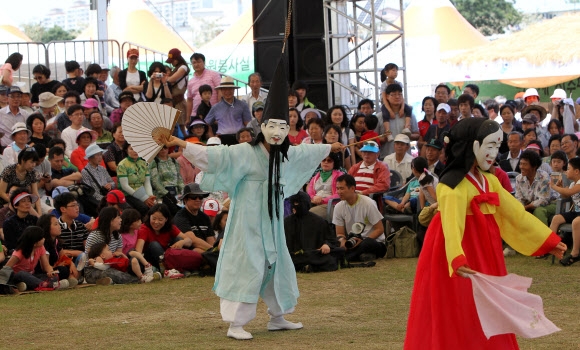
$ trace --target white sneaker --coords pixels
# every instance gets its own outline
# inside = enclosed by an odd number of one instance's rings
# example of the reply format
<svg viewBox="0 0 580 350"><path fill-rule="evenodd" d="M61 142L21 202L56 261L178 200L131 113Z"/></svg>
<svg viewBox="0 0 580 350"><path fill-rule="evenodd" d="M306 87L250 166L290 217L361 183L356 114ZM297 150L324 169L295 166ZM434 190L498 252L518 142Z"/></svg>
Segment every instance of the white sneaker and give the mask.
<svg viewBox="0 0 580 350"><path fill-rule="evenodd" d="M153 281L154 279L154 277L152 276L148 276L150 275L143 274L139 282L140 283L148 283Z"/></svg>
<svg viewBox="0 0 580 350"><path fill-rule="evenodd" d="M252 334L244 330L243 327L235 327L231 325L230 326L228 330L227 335L227 336L238 340L246 340L253 339L253 338Z"/></svg>
<svg viewBox="0 0 580 350"><path fill-rule="evenodd" d="M173 269L169 270L165 270L164 275L165 278L176 279L182 278L185 276L177 270Z"/></svg>
<svg viewBox="0 0 580 350"><path fill-rule="evenodd" d="M18 282L16 286L19 292L23 292L27 290L27 285L23 282Z"/></svg>
<svg viewBox="0 0 580 350"><path fill-rule="evenodd" d="M87 260L87 254L83 253L81 253L80 257L79 255L77 266L76 264L77 269L79 272L83 270L86 264Z"/></svg>
<svg viewBox="0 0 580 350"><path fill-rule="evenodd" d="M517 255L516 254L515 250L512 249L508 247L506 247L503 251L503 253L504 257L513 256Z"/></svg>
<svg viewBox="0 0 580 350"><path fill-rule="evenodd" d="M144 270L144 274L149 276L153 276L153 268L151 264L147 264L149 265L145 266Z"/></svg>
<svg viewBox="0 0 580 350"><path fill-rule="evenodd" d="M294 330L303 328L303 326L301 322L295 323L285 320L283 316L282 316L274 318L272 316L271 318L267 325L267 329L270 331L283 330Z"/></svg>
<svg viewBox="0 0 580 350"><path fill-rule="evenodd" d="M392 142L394 140L394 136L393 138L392 134L390 134L387 136L387 140L388 142Z"/></svg>
<svg viewBox="0 0 580 350"><path fill-rule="evenodd" d="M412 134L410 129L409 128L405 128L401 130L401 133L407 135L409 137L411 137L411 133Z"/></svg>
<svg viewBox="0 0 580 350"><path fill-rule="evenodd" d="M64 279L53 283L53 287L56 289L65 289L69 288L69 284L68 280Z"/></svg>

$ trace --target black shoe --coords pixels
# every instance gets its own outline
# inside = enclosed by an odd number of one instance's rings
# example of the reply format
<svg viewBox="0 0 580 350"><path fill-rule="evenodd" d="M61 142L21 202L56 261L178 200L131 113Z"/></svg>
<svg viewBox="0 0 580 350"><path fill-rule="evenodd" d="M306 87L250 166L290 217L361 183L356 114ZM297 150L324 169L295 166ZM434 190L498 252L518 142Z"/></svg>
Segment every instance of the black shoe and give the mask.
<svg viewBox="0 0 580 350"><path fill-rule="evenodd" d="M360 261L363 262L372 261L376 259L376 255L371 253L364 253L360 255Z"/></svg>

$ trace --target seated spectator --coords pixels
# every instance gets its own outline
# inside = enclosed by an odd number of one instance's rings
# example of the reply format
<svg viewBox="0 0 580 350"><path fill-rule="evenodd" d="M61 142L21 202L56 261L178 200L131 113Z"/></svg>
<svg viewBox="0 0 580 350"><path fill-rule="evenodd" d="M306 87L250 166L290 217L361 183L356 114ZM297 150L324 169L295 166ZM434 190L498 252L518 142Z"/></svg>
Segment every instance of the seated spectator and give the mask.
<svg viewBox="0 0 580 350"><path fill-rule="evenodd" d="M578 230L580 211L580 158L575 157L569 160L566 175L569 181L571 182L568 188L563 188L560 180L556 185L550 181L550 187L564 198L572 198L573 204L570 211L560 214L556 214L551 221L550 228L553 232L558 232L559 226L565 223L572 224L572 233L573 243L571 252L562 259L560 263L565 266L569 266L580 260L580 230Z"/></svg>
<svg viewBox="0 0 580 350"><path fill-rule="evenodd" d="M30 214L34 204L38 200L37 196L29 194L25 188L20 188L13 192L10 197L10 202L16 213L10 217L3 223L4 241L9 253L15 249L21 236L26 228L26 227L36 225L38 217Z"/></svg>
<svg viewBox="0 0 580 350"><path fill-rule="evenodd" d="M309 136L303 139L302 143L315 144L323 144L323 135L324 125L322 120L318 118L313 118L306 124Z"/></svg>
<svg viewBox="0 0 580 350"><path fill-rule="evenodd" d="M121 262L126 259L130 260L123 252L123 241L119 231L121 228L121 218L120 213L115 207L108 207L101 210L99 214L100 221L97 229L89 233L86 243L85 250L85 254L89 255L89 260L84 272L87 282L93 284L98 280L108 277L116 284L134 283L138 281L141 283L147 283L153 281L153 270L149 270L151 274L149 275L142 273L141 268L137 259L132 262L127 262L128 270L122 271L112 268L101 269L97 262L105 263L107 259L113 257L122 258ZM90 250L98 244L105 244L111 254L107 257L103 258L104 262L94 258L103 254L103 248L99 247L95 248L97 255Z"/></svg>
<svg viewBox="0 0 580 350"><path fill-rule="evenodd" d="M198 184L194 183L185 187L182 195L180 199L183 201L184 207L174 216L174 225L190 239L193 244L194 250L202 253L210 248L214 246L215 240L211 220L207 214L201 211L203 199L209 197L209 192L205 192L201 190Z"/></svg>
<svg viewBox="0 0 580 350"><path fill-rule="evenodd" d="M222 210L222 206L218 201L214 199L209 198L202 202L203 203L201 208L202 212L208 216L213 227L214 220L218 213Z"/></svg>
<svg viewBox="0 0 580 350"><path fill-rule="evenodd" d="M54 146L61 148L64 153L66 149L66 144L63 139L55 138L49 142L48 147L49 151L52 147L56 147ZM78 168L71 163L69 159L65 152L64 159L62 167L65 169L70 169L74 171L78 171Z"/></svg>
<svg viewBox="0 0 580 350"><path fill-rule="evenodd" d="M374 193L386 192L390 186L390 174L388 166L378 160L379 147L377 143L373 141L367 141L361 150L363 160L351 167L348 173L355 178L356 184L356 192L364 195L368 195Z"/></svg>
<svg viewBox="0 0 580 350"><path fill-rule="evenodd" d="M339 138L340 142L344 145L354 142L354 136L351 129L349 127L349 120L344 107L339 105L336 105L329 108L323 121L324 121L327 128L330 125L334 125L340 128ZM365 114L365 118L367 116L373 115L371 110L371 113ZM378 124L378 118L377 121Z"/></svg>
<svg viewBox="0 0 580 350"><path fill-rule="evenodd" d="M102 119L103 117L103 122L104 128L108 130L112 130L113 124L107 116L101 109L99 109L100 106L99 101L93 98L90 98L82 103L84 117L83 119L82 126L86 128L91 128L91 126L89 118L92 113L97 112L101 113Z"/></svg>
<svg viewBox="0 0 580 350"><path fill-rule="evenodd" d="M458 97L459 115L457 119L457 121L459 121L466 118L470 118L473 117L472 110L474 107L475 101L473 97L469 94L464 93Z"/></svg>
<svg viewBox="0 0 580 350"><path fill-rule="evenodd" d="M566 174L568 162L566 155L563 151L557 151L552 154L550 162L550 166L552 170L551 175L555 177L559 176L562 180L562 187L569 187L571 181L567 179Z"/></svg>
<svg viewBox="0 0 580 350"><path fill-rule="evenodd" d="M122 149L129 155L117 165L117 173L119 188L125 194L127 202L131 205L131 207L138 210L143 216L156 202L156 198L153 193L149 168L147 164L133 149L130 144L126 142Z"/></svg>
<svg viewBox="0 0 580 350"><path fill-rule="evenodd" d="M46 204L46 202L49 198L52 192L53 187L52 184L52 175L51 166L46 156L47 151L46 148L41 146L36 151L40 159L36 163L37 165L34 169L37 173L39 177L37 185L40 197L43 213L47 213L47 212L55 209Z"/></svg>
<svg viewBox="0 0 580 350"><path fill-rule="evenodd" d="M42 144L46 149L52 138L45 133L46 123L45 118L39 113L33 113L28 117L26 122L27 128L31 131L31 135L28 144L33 147L40 147Z"/></svg>
<svg viewBox="0 0 580 350"><path fill-rule="evenodd" d="M6 203L11 203L7 193L8 189L13 186L23 187L27 189L29 193L39 197L38 186L37 180L39 177L38 173L34 170L39 159L37 153L31 148L27 148L18 155L18 163L6 166L0 175L0 198ZM41 206L39 202L36 202L35 209L37 213L41 213Z"/></svg>
<svg viewBox="0 0 580 350"><path fill-rule="evenodd" d="M39 104L39 97L42 93L47 92L51 92L54 87L59 84L59 81L50 79L51 74L51 70L44 65L40 64L34 67L32 71L33 77L36 82L30 86L31 98L30 100L34 107Z"/></svg>
<svg viewBox="0 0 580 350"><path fill-rule="evenodd" d="M308 133L303 129L303 121L299 114L298 110L294 108L289 108L289 122L290 130L288 136L289 141L291 145L297 145L301 143L304 139L308 137Z"/></svg>
<svg viewBox="0 0 580 350"><path fill-rule="evenodd" d="M401 174L402 179L405 183L409 181L413 174L411 168L411 162L414 158L408 152L410 145L410 140L408 136L404 134L398 134L394 139L394 152L386 157L383 161L388 167L390 170L394 170Z"/></svg>
<svg viewBox="0 0 580 350"><path fill-rule="evenodd" d="M10 203L8 203L8 204L4 206L0 206L0 241L4 243L4 235L2 227L4 222L9 218L14 215L16 214L16 210L14 209ZM19 187L17 186L12 186L9 191L9 195L10 195L15 191L19 189Z"/></svg>
<svg viewBox="0 0 580 350"><path fill-rule="evenodd" d="M371 140L375 141L379 146L380 148L380 142L378 137L379 135L374 131L376 128L378 124L378 118L374 115L365 115L364 121L365 125L365 131L361 134L360 141Z"/></svg>
<svg viewBox="0 0 580 350"><path fill-rule="evenodd" d="M64 254L72 258L75 262L78 271L82 271L85 266L87 257L84 253L85 249L85 243L89 232L83 223L77 219L79 216L79 204L72 193L68 192L61 194L54 198L54 206L60 217L58 221L61 227L61 242Z"/></svg>
<svg viewBox="0 0 580 350"><path fill-rule="evenodd" d="M68 78L64 79L62 82L69 90L73 90L80 94L84 92L83 89L85 84L82 75L82 70L78 62L73 60L73 61L65 61L65 67L67 74Z"/></svg>
<svg viewBox="0 0 580 350"><path fill-rule="evenodd" d="M98 90L99 84L98 80L92 77L87 77L84 83L83 92L80 97L84 107L86 102L91 99L95 99L96 105L90 104L90 108L96 108L100 111L102 115L106 115L110 114L113 110L113 108L107 105L99 103L101 97L97 94ZM100 95L104 93L103 91L99 91Z"/></svg>
<svg viewBox="0 0 580 350"><path fill-rule="evenodd" d="M336 206L334 210L332 223L335 225L337 238L341 248L346 248L346 253L345 257L347 261L368 261L383 257L386 252L384 229L382 221L383 216L377 208L376 203L371 199L356 192L356 184L355 179L350 175L346 174L341 176L337 180L337 191L341 200ZM363 229L358 236L352 231L354 224Z"/></svg>
<svg viewBox="0 0 580 350"><path fill-rule="evenodd" d="M61 233L61 227L56 217L51 214L43 214L35 224L43 230L45 239L44 246L48 256L49 264L54 267L55 270L58 270L59 275L59 279L67 279L70 277L78 280L74 284L78 284L79 273L71 259L65 254L63 254L63 250L59 240ZM36 273L41 273L40 265L36 265Z"/></svg>
<svg viewBox="0 0 580 350"><path fill-rule="evenodd" d="M489 116L485 107L480 104L476 103L475 102L473 109L472 108L472 113L473 117L475 117L489 119Z"/></svg>
<svg viewBox="0 0 580 350"><path fill-rule="evenodd" d="M525 150L529 150L539 155L541 159L544 157L544 152L541 145L540 141L536 140L532 140L526 147ZM544 171L550 175L552 171L551 168L549 164L542 161L541 165L540 165L539 169Z"/></svg>
<svg viewBox="0 0 580 350"><path fill-rule="evenodd" d="M64 149L58 146L54 146L49 150L48 159L50 163L52 176L51 179L51 186L53 187L62 186L67 187L74 184L82 179L81 173L70 168L64 168L65 158Z"/></svg>
<svg viewBox="0 0 580 350"><path fill-rule="evenodd" d="M110 121L114 124L121 123L124 112L131 106L136 103L134 96L134 94L128 91L123 91L119 96L119 103L120 107L112 112L110 116Z"/></svg>
<svg viewBox="0 0 580 350"><path fill-rule="evenodd" d="M339 176L343 175L343 171L339 170L339 154L331 152L321 163L319 169L309 183L307 187L307 194L309 194L311 206L310 211L315 214L323 218L326 218L327 212L327 204L330 199L337 198L339 197L336 189L336 182Z"/></svg>
<svg viewBox="0 0 580 350"><path fill-rule="evenodd" d="M149 170L151 177L151 184L153 188L153 192L156 198L160 198L165 205L167 205L173 216L180 210L176 197L183 192L184 186L180 173L180 168L179 164L174 158L170 158L168 154L168 150L165 145L158 153L149 165Z"/></svg>
<svg viewBox="0 0 580 350"><path fill-rule="evenodd" d="M418 143L418 147L420 150L425 142L425 135L430 127L431 125L435 125L438 123L435 115L437 106L438 108L439 102L435 98L430 96L426 96L422 102L422 110L424 113L424 119L418 122L418 126L420 137Z"/></svg>
<svg viewBox="0 0 580 350"><path fill-rule="evenodd" d="M551 137L552 136L557 135L562 136L564 133L564 128L561 121L557 119L551 119L547 126L547 130Z"/></svg>
<svg viewBox="0 0 580 350"><path fill-rule="evenodd" d="M247 127L239 130L236 134L236 139L238 143L238 144L245 143L250 143L253 141L254 137L254 132L252 128L247 128Z"/></svg>
<svg viewBox="0 0 580 350"><path fill-rule="evenodd" d="M62 139L64 140L66 145L65 153L69 158L73 152L78 146L76 142L77 134L80 129L83 128L83 120L84 118L83 107L79 105L73 105L67 110L67 114L71 121L71 125L63 130L61 134Z"/></svg>
<svg viewBox="0 0 580 350"><path fill-rule="evenodd" d="M293 83L292 88L292 90L296 92L298 99L298 103L296 107L297 109L301 110L311 108L311 109L315 109L316 108L314 104L308 100L306 96L308 88L308 85L303 81L297 80Z"/></svg>
<svg viewBox="0 0 580 350"><path fill-rule="evenodd" d="M25 229L16 249L5 266L11 267L14 273L10 280L11 284L15 284L20 292L28 290L34 290L39 287L44 288L55 288L59 289L68 288L71 283L67 280L58 280L57 273L48 262L48 257L44 245L44 233L42 229L36 226L30 226ZM35 274L35 266L40 262L44 274Z"/></svg>
<svg viewBox="0 0 580 350"><path fill-rule="evenodd" d="M146 102L153 102L161 104L163 99L168 98L172 98L171 90L167 80L168 77L165 71L165 66L160 62L153 62L149 67L148 73L149 81L145 81L143 88L145 95Z"/></svg>
<svg viewBox="0 0 580 350"><path fill-rule="evenodd" d="M72 125L68 115L68 108L74 105L81 105L80 95L75 91L67 91L63 96L63 107L64 111L61 111L55 118L49 121L54 120L54 123L50 123L47 125L56 124L57 131L61 132L69 126ZM60 135L58 138L62 137Z"/></svg>
<svg viewBox="0 0 580 350"><path fill-rule="evenodd" d="M565 152L569 160L575 157L576 157L577 150L579 149L578 146L579 142L578 137L576 134L564 134L563 136L562 134L561 145L561 150Z"/></svg>
<svg viewBox="0 0 580 350"><path fill-rule="evenodd" d="M309 212L310 204L310 197L305 193L301 191L289 198L292 208L292 214L284 219L284 228L287 246L296 271L311 272L336 271L339 263L344 257L344 249L338 249L338 242L327 221L319 216Z"/></svg>
<svg viewBox="0 0 580 350"><path fill-rule="evenodd" d="M111 142L113 142L113 137L111 132L103 128L104 121L103 120L103 116L97 111L90 113L89 118L90 128L97 134L96 143L100 146L98 147L104 148L108 147Z"/></svg>
<svg viewBox="0 0 580 350"><path fill-rule="evenodd" d="M538 169L542 163L538 154L529 150L527 150L521 153L519 165L521 172L516 178L515 198L523 204L526 210L530 212L548 226L548 218L555 214L556 205L554 201L556 198L556 193L550 190L549 184L550 182L550 176L545 171Z"/></svg>
<svg viewBox="0 0 580 350"><path fill-rule="evenodd" d="M93 188L96 192L93 194L95 201L100 202L111 190L115 189L115 183L106 170L103 163L102 157L103 150L96 144L92 144L86 148L86 154L84 158L88 161L88 163L81 172L82 179L82 183L86 184Z"/></svg>
<svg viewBox="0 0 580 350"><path fill-rule="evenodd" d="M332 124L325 127L323 135L323 143L330 144L337 142L344 144L340 138L341 130L339 126ZM346 148L343 150L335 152L338 156L338 166L341 171L345 172L349 170L352 166L350 152L350 148Z"/></svg>
<svg viewBox="0 0 580 350"><path fill-rule="evenodd" d="M362 134L366 131L366 127L364 121L365 115L360 113L356 113L351 119L349 125L350 128L353 132L354 141L358 142L361 141ZM362 153L360 152L361 144L357 144L354 146L355 158L356 162L360 162L362 159Z"/></svg>
<svg viewBox="0 0 580 350"><path fill-rule="evenodd" d="M171 215L168 208L163 204L156 204L150 209L144 222L141 226L138 232L138 237L135 250L140 253L154 266L160 270L162 262L165 268L164 275L165 278L180 278L184 277L182 272L186 270L197 270L201 264L202 260L200 252L190 250L193 246L192 241L172 223Z"/></svg>
<svg viewBox="0 0 580 350"><path fill-rule="evenodd" d="M424 173L427 168L427 160L421 156L413 159L411 165L413 176L412 180L410 180L407 186L406 191L403 197L399 198L385 194L384 199L385 203L396 212L411 214L416 214L418 211L418 204L421 188L418 178Z"/></svg>
<svg viewBox="0 0 580 350"><path fill-rule="evenodd" d="M552 135L549 140L547 149L548 153L547 154L549 155L542 158L542 162L550 164L551 156L554 152L559 151L561 151L561 135Z"/></svg>
<svg viewBox="0 0 580 350"><path fill-rule="evenodd" d="M119 232L123 241L123 254L137 258L141 261L143 255L136 252L135 249L137 238L138 230L143 222L141 220L142 216L137 210L129 208L124 210L121 215L121 228ZM144 265L146 269L153 265L146 263L142 265Z"/></svg>
<svg viewBox="0 0 580 350"><path fill-rule="evenodd" d="M40 114L43 118L45 122L45 129L43 130L49 138L60 138L60 130L58 130L57 119L59 111L58 103L62 103L62 97L55 96L52 92L45 92L40 95L40 100L39 107L40 107L36 113ZM63 107L64 109L64 102Z"/></svg>
<svg viewBox="0 0 580 350"><path fill-rule="evenodd" d="M532 128L524 130L523 141L522 149L526 149L524 148L527 147L531 141L533 141L537 140L537 133L535 128Z"/></svg>
<svg viewBox="0 0 580 350"><path fill-rule="evenodd" d="M71 161L81 172L89 161L85 158L86 152L87 147L96 141L97 137L97 133L89 129L83 127L77 131L76 143L78 147L71 153ZM102 160L100 165L105 166L104 162Z"/></svg>
<svg viewBox="0 0 580 350"><path fill-rule="evenodd" d="M107 150L104 155L104 160L106 164L106 167L110 175L113 177L117 176L116 170L118 165L121 161L127 157L127 153L123 150L123 146L125 143L122 127L120 123L116 123L113 128L112 134L113 136L113 140L107 148Z"/></svg>
<svg viewBox="0 0 580 350"><path fill-rule="evenodd" d="M521 148L523 143L523 135L517 131L513 131L509 133L507 142L509 151L499 156L499 164L502 169L507 172L520 172L519 161L520 156L522 152Z"/></svg>
<svg viewBox="0 0 580 350"><path fill-rule="evenodd" d="M18 163L18 157L19 153L27 147L27 144L31 135L31 131L26 128L26 123L18 122L13 125L11 137L13 142L4 149L3 155L5 164L14 164Z"/></svg>
<svg viewBox="0 0 580 350"><path fill-rule="evenodd" d="M300 115L300 116L306 126L307 127L311 119L321 119L321 116L320 111L314 108L308 108L301 110ZM323 120L323 124L324 126L324 122Z"/></svg>
<svg viewBox="0 0 580 350"><path fill-rule="evenodd" d="M520 123L515 119L515 111L512 105L508 104L504 104L500 109L500 115L502 116L497 118L501 118L501 126L503 133L503 140L499 150L500 154L503 154L509 151L508 144L508 139L510 134L515 131L523 135L523 131L520 127Z"/></svg>

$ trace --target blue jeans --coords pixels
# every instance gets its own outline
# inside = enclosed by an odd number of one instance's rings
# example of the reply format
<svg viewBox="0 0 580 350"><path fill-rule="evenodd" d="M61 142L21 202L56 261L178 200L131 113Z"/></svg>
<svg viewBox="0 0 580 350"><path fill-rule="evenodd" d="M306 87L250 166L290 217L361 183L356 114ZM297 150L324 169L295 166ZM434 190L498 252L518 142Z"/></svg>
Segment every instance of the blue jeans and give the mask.
<svg viewBox="0 0 580 350"><path fill-rule="evenodd" d="M32 274L28 272L24 271L20 271L15 273L11 279L13 284L16 284L20 282L24 282L27 286L27 290L33 290L37 288L41 283L48 279L47 274ZM54 277L49 280L52 282L56 282L58 278Z"/></svg>

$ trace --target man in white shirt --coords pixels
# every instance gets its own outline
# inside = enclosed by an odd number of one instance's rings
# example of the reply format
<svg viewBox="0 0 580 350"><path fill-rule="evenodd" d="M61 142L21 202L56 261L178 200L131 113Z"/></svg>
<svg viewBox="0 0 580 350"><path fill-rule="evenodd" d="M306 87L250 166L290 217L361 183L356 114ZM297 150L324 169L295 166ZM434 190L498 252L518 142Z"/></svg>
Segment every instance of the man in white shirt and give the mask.
<svg viewBox="0 0 580 350"><path fill-rule="evenodd" d="M386 156L383 162L388 165L390 170L394 170L401 174L403 182L406 183L408 178L412 176L411 164L413 157L407 152L410 147L410 140L408 136L404 134L400 134L395 136L394 143L394 153Z"/></svg>
<svg viewBox="0 0 580 350"><path fill-rule="evenodd" d="M250 111L254 103L258 101L265 103L267 96L267 92L261 91L262 81L260 73L256 72L249 75L249 81L248 85L250 86L251 90L250 94L246 95L242 98L249 105Z"/></svg>
<svg viewBox="0 0 580 350"><path fill-rule="evenodd" d="M22 95L21 89L17 86L11 86L8 92L8 105L0 110L0 131L1 135L0 144L5 147L12 143L11 134L12 136L12 128L16 122L20 122L25 123L28 116L27 112L20 108L20 104Z"/></svg>
<svg viewBox="0 0 580 350"><path fill-rule="evenodd" d="M356 184L355 179L350 175L346 174L339 177L336 184L337 190L341 200L336 206L334 210L332 223L335 225L336 229L337 238L340 243L340 247L348 249L345 256L347 261L368 261L383 257L386 253L384 230L382 222L383 216L377 208L376 204L373 200L366 196L356 193Z"/></svg>

